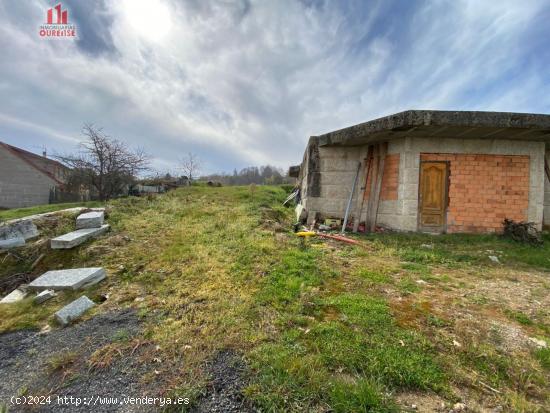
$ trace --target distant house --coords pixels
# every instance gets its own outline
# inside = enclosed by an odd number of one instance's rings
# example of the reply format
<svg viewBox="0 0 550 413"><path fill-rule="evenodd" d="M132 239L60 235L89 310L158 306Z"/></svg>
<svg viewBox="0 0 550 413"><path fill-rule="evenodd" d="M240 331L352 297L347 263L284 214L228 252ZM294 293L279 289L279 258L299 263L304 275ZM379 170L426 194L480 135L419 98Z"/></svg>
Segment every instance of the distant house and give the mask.
<svg viewBox="0 0 550 413"><path fill-rule="evenodd" d="M14 208L45 204L50 203L50 194L63 187L66 181L70 169L59 162L48 158L45 155L41 156L2 142L0 142L0 208Z"/></svg>
<svg viewBox="0 0 550 413"><path fill-rule="evenodd" d="M376 226L390 228L398 231L487 233L501 231L503 218L534 222L538 229L550 224L550 187L548 179L550 172L546 159L550 154L550 115L540 114L487 112L410 110L310 138L302 164L291 169L289 173L299 179L302 212L310 223L325 218L344 218L347 210L355 228L363 223L368 231L375 230ZM352 195L353 182L356 178L355 190Z"/></svg>

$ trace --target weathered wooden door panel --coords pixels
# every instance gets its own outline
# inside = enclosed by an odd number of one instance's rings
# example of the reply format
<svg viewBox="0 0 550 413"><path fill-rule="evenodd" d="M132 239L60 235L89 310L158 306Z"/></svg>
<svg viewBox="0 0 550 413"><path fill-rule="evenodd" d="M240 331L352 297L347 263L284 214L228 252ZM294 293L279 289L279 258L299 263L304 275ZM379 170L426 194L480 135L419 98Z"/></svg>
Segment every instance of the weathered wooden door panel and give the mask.
<svg viewBox="0 0 550 413"><path fill-rule="evenodd" d="M447 162L421 162L420 167L419 198L419 229L423 230L441 232L445 231L446 221L447 193L448 171L448 166Z"/></svg>

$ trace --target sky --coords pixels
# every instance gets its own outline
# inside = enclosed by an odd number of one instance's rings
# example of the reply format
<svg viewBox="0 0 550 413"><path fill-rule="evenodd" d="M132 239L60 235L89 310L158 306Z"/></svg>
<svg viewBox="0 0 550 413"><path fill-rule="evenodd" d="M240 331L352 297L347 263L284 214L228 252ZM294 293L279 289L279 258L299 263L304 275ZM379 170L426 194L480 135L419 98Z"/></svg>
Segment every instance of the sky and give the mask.
<svg viewBox="0 0 550 413"><path fill-rule="evenodd" d="M524 0L345 1L283 0L75 0L62 2L63 10L68 10L68 22L77 26L77 38L53 39L39 37L40 26L46 23L46 11L58 2L42 0L0 0L0 140L37 153L59 154L77 151L83 123L92 123L132 147L141 147L153 157L152 165L157 171L177 173L179 161L190 151L201 159L202 173L227 172L248 166L270 164L284 168L300 162L309 137L408 109L475 110L550 113L550 1Z"/></svg>

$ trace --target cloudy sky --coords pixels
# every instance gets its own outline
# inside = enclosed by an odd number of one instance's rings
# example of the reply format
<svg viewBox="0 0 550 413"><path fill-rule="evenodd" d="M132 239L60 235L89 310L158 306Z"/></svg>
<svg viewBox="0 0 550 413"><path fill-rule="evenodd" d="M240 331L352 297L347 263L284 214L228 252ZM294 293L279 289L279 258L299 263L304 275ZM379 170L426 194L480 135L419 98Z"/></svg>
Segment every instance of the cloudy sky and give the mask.
<svg viewBox="0 0 550 413"><path fill-rule="evenodd" d="M300 162L307 137L407 109L487 110L550 113L550 2L533 0L366 1L138 0L74 0L61 3L69 11L69 23L77 24L78 40L40 38L39 26L45 23L47 9L58 2L41 0L0 0L0 140L37 152L61 153L76 149L82 125L87 121L103 127L109 134L132 145L142 147L153 156L156 169L174 171L179 159L190 150L202 158L204 172L226 171L251 165L272 164L283 167Z"/></svg>

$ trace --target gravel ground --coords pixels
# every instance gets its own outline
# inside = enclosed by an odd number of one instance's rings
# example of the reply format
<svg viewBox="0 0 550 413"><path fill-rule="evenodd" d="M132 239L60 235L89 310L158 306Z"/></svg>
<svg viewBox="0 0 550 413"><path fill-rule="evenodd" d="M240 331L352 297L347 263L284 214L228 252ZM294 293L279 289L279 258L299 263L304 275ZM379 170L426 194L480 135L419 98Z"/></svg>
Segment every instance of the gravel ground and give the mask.
<svg viewBox="0 0 550 413"><path fill-rule="evenodd" d="M241 391L247 385L244 376L245 366L244 362L238 354L230 350L226 350L219 353L209 364L207 368L211 378L206 394L192 411L195 413L218 412L254 412L253 408L246 403Z"/></svg>
<svg viewBox="0 0 550 413"><path fill-rule="evenodd" d="M90 397L142 397L145 393L140 384L140 379L147 371L147 367L136 357L125 356L117 358L109 368L90 370L84 361L96 350L111 342L121 334L131 337L139 333L140 329L138 318L132 310L106 313L63 329L57 329L45 334L29 330L19 331L0 335L0 407L2 402L9 407L9 412L28 411L29 407L16 406L10 403L11 396L20 395L43 395L51 392L51 405L33 406L32 411L49 412L125 412L154 411L154 406L124 405L107 404L103 405L59 405L57 396ZM60 373L52 373L48 363L54 355L76 352L77 356L70 376L64 379Z"/></svg>

